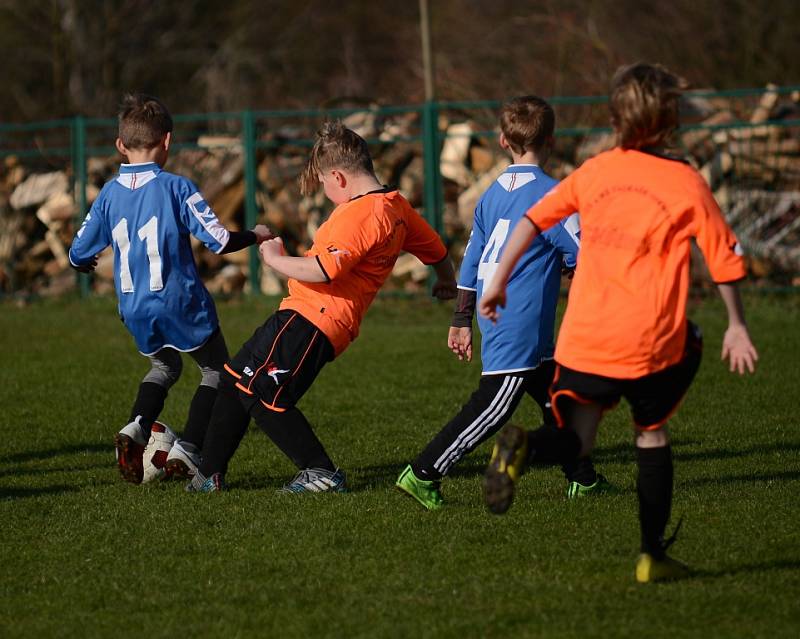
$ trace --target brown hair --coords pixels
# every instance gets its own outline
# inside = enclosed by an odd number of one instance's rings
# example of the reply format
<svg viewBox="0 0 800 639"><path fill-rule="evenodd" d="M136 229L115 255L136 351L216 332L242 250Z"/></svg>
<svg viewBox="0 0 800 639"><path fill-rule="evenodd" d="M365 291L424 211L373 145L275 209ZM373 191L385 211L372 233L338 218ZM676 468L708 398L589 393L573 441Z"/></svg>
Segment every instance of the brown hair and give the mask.
<svg viewBox="0 0 800 639"><path fill-rule="evenodd" d="M502 106L500 114L500 128L510 147L516 154L521 155L528 151L539 152L553 135L555 126L555 116L551 105L542 98L531 95L512 98Z"/></svg>
<svg viewBox="0 0 800 639"><path fill-rule="evenodd" d="M687 84L684 80L659 64L636 63L618 69L612 80L610 103L611 121L617 135L617 144L624 149L639 149L650 146L658 146L666 144L679 123L679 99Z"/></svg>
<svg viewBox="0 0 800 639"><path fill-rule="evenodd" d="M301 192L305 195L310 194L319 186L319 174L326 170L334 168L358 174L374 175L373 164L366 141L353 131L345 127L341 121L326 121L317 132L316 139L305 168L299 179Z"/></svg>
<svg viewBox="0 0 800 639"><path fill-rule="evenodd" d="M173 130L173 122L170 114L165 105L155 97L139 93L126 94L123 98L118 115L119 128L118 135L123 145L129 149L150 149L158 145L164 136Z"/></svg>

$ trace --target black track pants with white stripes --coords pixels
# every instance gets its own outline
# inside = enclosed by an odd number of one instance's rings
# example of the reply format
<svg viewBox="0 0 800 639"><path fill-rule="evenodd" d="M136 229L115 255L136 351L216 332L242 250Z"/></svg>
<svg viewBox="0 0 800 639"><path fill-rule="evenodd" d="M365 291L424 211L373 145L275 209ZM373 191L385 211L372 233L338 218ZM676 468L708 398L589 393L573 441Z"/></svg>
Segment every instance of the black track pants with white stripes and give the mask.
<svg viewBox="0 0 800 639"><path fill-rule="evenodd" d="M524 393L529 394L540 406L546 427L555 427L555 420L551 410L548 390L553 379L555 363L547 360L534 370L503 374L482 375L478 388L459 412L432 440L412 465L415 474L422 479L435 480L447 475L451 468L463 457L500 430L513 414Z"/></svg>

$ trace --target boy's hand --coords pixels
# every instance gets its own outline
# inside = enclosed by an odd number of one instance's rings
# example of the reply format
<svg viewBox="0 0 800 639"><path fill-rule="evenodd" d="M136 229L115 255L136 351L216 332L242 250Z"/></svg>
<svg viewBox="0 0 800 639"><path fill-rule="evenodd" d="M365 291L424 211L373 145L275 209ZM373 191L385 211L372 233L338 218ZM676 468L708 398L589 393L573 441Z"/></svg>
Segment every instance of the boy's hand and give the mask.
<svg viewBox="0 0 800 639"><path fill-rule="evenodd" d="M96 267L98 259L97 256L94 256L89 263L84 265L78 266L73 266L73 268L79 272L84 273L90 273L94 271Z"/></svg>
<svg viewBox="0 0 800 639"><path fill-rule="evenodd" d="M441 280L437 279L432 288L432 296L440 300L446 300L455 299L457 292L457 285L455 280Z"/></svg>
<svg viewBox="0 0 800 639"><path fill-rule="evenodd" d="M285 254L282 239L279 237L275 237L264 241L259 245L259 252L265 265L269 266L272 258L281 256Z"/></svg>
<svg viewBox="0 0 800 639"><path fill-rule="evenodd" d="M506 300L505 286L501 289L497 287L492 283L484 292L478 304L478 310L480 315L488 319L494 323L496 323L500 316L497 307L505 308Z"/></svg>
<svg viewBox="0 0 800 639"><path fill-rule="evenodd" d="M260 244L268 240L270 240L276 237L272 233L267 226L262 224L258 224L252 228L252 232L255 233L257 239L257 243Z"/></svg>
<svg viewBox="0 0 800 639"><path fill-rule="evenodd" d="M469 363L472 359L472 329L468 327L454 327L450 326L448 336L448 346L452 352L456 355L460 361L466 360Z"/></svg>
<svg viewBox="0 0 800 639"><path fill-rule="evenodd" d="M756 350L750 339L749 334L745 325L733 325L728 328L724 336L721 357L722 360L729 359L729 370L732 372L737 372L741 375L748 371L752 374L755 370L755 363L758 359L758 355Z"/></svg>

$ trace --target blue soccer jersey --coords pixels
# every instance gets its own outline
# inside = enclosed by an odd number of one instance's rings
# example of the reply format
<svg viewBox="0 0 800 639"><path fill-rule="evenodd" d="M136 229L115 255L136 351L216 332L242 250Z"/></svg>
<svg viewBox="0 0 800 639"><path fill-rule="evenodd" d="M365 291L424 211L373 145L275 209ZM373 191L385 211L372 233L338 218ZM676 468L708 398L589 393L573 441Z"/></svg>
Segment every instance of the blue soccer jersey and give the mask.
<svg viewBox="0 0 800 639"><path fill-rule="evenodd" d="M199 277L190 245L190 234L196 237L211 250L218 253L224 248L230 236L191 180L163 171L156 163L122 164L119 175L104 186L77 233L68 256L73 266L86 265L98 253L111 244L114 252L114 277L121 318L133 336L140 352L148 356L166 345L185 352L201 347L218 327L218 320L213 300Z"/></svg>
<svg viewBox="0 0 800 639"><path fill-rule="evenodd" d="M478 322L482 337L481 357L484 375L535 369L542 361L553 357L555 316L558 299L562 266L575 268L579 244L579 217L575 214L536 238L518 262L509 279L507 290L507 303L496 325L479 315ZM458 282L458 288L476 291L478 300L494 275L504 247L512 229L531 206L548 193L558 183L536 165L510 165L483 195L477 204L472 231L461 266Z"/></svg>

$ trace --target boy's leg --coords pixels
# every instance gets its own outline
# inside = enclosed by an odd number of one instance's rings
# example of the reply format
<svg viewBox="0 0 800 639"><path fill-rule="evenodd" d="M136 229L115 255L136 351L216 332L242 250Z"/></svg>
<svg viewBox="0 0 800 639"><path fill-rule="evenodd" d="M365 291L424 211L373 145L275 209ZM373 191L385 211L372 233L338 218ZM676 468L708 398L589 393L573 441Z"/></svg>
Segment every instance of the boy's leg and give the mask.
<svg viewBox="0 0 800 639"><path fill-rule="evenodd" d="M505 375L482 375L479 386L457 415L451 419L431 441L411 465L413 472L420 480L436 481L444 477L457 462L484 441L498 432L510 418L521 400L525 379L524 372Z"/></svg>
<svg viewBox="0 0 800 639"><path fill-rule="evenodd" d="M217 330L202 347L189 353L201 371L201 380L190 404L187 422L180 442L185 446L187 442L191 447L201 450L214 405L223 368L229 356L227 347L221 329Z"/></svg>
<svg viewBox="0 0 800 639"><path fill-rule="evenodd" d="M702 355L702 336L698 328L689 321L687 325L687 339L683 358L678 364L640 379L627 381L625 395L631 405L636 431L636 448L638 469L637 488L641 534L641 555L637 562L636 577L638 581L645 582L684 577L688 574L688 567L666 556L666 549L671 542L664 542L665 531L670 517L673 488L673 465L671 448L666 427L667 420L678 407L698 370Z"/></svg>
<svg viewBox="0 0 800 639"><path fill-rule="evenodd" d="M321 442L314 433L310 424L302 412L296 407L279 412L269 410L254 402L250 412L256 423L284 454L300 469L319 468L334 472L338 469L326 452Z"/></svg>
<svg viewBox="0 0 800 639"><path fill-rule="evenodd" d="M224 374L220 380L217 395L203 444L198 474L202 478L208 478L217 473L224 475L227 470L229 462L239 445L246 432L250 417L240 398L241 393L234 385L234 381L229 374Z"/></svg>
<svg viewBox="0 0 800 639"><path fill-rule="evenodd" d="M151 368L140 383L136 399L132 408L128 424L119 431L115 437L115 445L118 468L123 479L132 483L141 483L143 476L143 453L149 438L152 425L162 410L169 388L179 379L182 369L182 360L179 352L166 346L149 357Z"/></svg>
<svg viewBox="0 0 800 639"><path fill-rule="evenodd" d="M559 428L552 410L549 390L554 378L555 363L552 359L544 362L533 371L526 382L525 391L539 404L543 417L543 426L528 433L528 447L529 451L528 463L557 463L561 465L563 473L570 484L577 483L585 487L595 485L598 480L598 475L589 456L574 458L570 451L574 446L574 439L569 433Z"/></svg>

